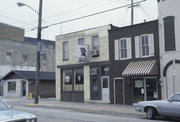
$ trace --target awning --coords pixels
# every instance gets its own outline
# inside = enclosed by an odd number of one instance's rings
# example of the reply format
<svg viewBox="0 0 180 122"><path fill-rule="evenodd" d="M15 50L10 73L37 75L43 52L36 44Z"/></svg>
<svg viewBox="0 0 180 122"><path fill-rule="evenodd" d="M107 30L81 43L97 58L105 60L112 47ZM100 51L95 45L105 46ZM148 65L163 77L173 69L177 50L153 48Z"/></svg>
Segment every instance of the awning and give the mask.
<svg viewBox="0 0 180 122"><path fill-rule="evenodd" d="M156 60L150 60L146 61L142 61L130 62L123 72L122 75L123 76L138 76L142 75L140 76L145 75L158 75L158 69L156 65Z"/></svg>

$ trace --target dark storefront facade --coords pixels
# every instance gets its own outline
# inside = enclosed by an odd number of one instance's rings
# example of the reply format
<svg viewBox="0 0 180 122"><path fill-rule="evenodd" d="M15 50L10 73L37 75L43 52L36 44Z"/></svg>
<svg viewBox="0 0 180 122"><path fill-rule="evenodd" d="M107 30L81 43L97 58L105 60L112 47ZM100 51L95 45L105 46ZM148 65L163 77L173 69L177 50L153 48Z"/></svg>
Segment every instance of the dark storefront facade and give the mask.
<svg viewBox="0 0 180 122"><path fill-rule="evenodd" d="M103 61L105 62L96 62L88 64L86 63L82 64L70 65L65 66L61 66L61 84L61 101L74 102L86 102L84 101L85 95L84 90L89 90L85 88L84 87L84 82L88 81L88 77L89 78L90 84L90 89L89 87L90 93L90 101L101 101L108 102L109 104L110 98L110 93L109 74L109 62ZM89 70L85 70L84 66L88 66L89 68ZM88 72L89 76L87 77L84 76L85 72L86 73Z"/></svg>
<svg viewBox="0 0 180 122"><path fill-rule="evenodd" d="M84 72L83 67L77 66L78 67L66 68L62 68L61 75L62 80L61 85L61 90L62 88L61 95L61 99L62 101L75 102L83 102L84 100Z"/></svg>
<svg viewBox="0 0 180 122"><path fill-rule="evenodd" d="M109 31L109 35L110 63L110 97L111 103L118 104L131 104L136 103L139 101L161 99L160 93L159 74L159 51L158 28L158 21L152 21L144 23L112 30Z"/></svg>

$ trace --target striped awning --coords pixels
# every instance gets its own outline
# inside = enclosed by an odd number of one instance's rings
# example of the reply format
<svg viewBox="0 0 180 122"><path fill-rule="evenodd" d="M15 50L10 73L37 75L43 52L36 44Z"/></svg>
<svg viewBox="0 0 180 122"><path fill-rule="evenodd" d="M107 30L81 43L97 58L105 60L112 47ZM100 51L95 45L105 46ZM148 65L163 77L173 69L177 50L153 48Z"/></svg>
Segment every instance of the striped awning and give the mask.
<svg viewBox="0 0 180 122"><path fill-rule="evenodd" d="M156 65L156 60L149 60L147 61L142 61L130 62L123 72L122 75L123 76L138 76L142 75L140 76L145 75L157 75L158 73L158 69Z"/></svg>

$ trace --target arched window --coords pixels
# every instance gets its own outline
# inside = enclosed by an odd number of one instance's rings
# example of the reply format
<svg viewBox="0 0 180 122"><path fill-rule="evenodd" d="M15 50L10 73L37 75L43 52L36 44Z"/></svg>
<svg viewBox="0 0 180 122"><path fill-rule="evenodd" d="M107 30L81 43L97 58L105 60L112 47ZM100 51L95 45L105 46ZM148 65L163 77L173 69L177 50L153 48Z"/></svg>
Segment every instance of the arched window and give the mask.
<svg viewBox="0 0 180 122"><path fill-rule="evenodd" d="M165 17L164 20L164 29L165 43L165 51L175 51L176 50L175 39L175 31L174 20L174 16L167 16L169 17Z"/></svg>

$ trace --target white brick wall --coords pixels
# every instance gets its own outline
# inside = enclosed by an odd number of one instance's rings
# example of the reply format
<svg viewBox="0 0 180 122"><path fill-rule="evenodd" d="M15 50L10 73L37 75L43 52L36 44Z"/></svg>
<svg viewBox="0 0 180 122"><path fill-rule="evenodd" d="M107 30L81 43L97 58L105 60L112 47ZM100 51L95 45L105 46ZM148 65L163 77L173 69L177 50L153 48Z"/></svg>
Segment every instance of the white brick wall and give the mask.
<svg viewBox="0 0 180 122"><path fill-rule="evenodd" d="M179 13L180 9L179 4L180 6L180 0L166 0L158 3L159 22L159 34L160 48L161 70L162 88L162 98L165 99L170 96L173 92L173 83L172 66L169 67L167 71L167 77L163 77L163 70L167 63L172 60L175 59L180 60L180 23L180 15ZM164 50L164 27L163 18L167 17L168 16L174 16L175 18L175 35L176 51L172 51L166 52ZM176 85L179 84L180 78L180 72L179 67L180 64L176 64ZM176 87L176 92L178 92L180 91L180 87Z"/></svg>

